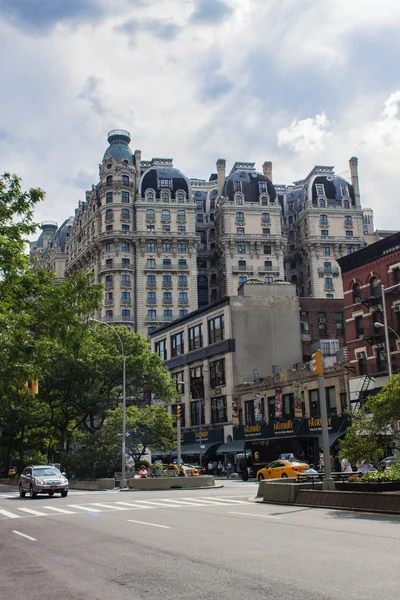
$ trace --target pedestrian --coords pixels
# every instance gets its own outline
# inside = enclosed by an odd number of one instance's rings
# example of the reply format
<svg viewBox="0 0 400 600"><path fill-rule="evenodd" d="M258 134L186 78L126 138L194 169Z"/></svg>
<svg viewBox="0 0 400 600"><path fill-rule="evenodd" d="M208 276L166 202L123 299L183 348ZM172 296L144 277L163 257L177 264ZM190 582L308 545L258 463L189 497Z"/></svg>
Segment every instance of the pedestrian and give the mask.
<svg viewBox="0 0 400 600"><path fill-rule="evenodd" d="M351 464L348 459L344 458L343 458L341 462L341 472L344 473L352 473L353 471Z"/></svg>
<svg viewBox="0 0 400 600"><path fill-rule="evenodd" d="M207 467L208 471L208 474L213 474L213 465L211 461L210 460Z"/></svg>
<svg viewBox="0 0 400 600"><path fill-rule="evenodd" d="M148 474L147 470L144 465L142 465L139 471L139 477L142 478L148 478Z"/></svg>
<svg viewBox="0 0 400 600"><path fill-rule="evenodd" d="M230 479L230 477L232 470L232 465L230 461L229 460L226 466L227 478L228 479Z"/></svg>
<svg viewBox="0 0 400 600"><path fill-rule="evenodd" d="M217 467L217 472L219 477L221 477L223 469L223 466L221 461L219 461Z"/></svg>
<svg viewBox="0 0 400 600"><path fill-rule="evenodd" d="M341 472L341 464L340 460L338 456L337 455L334 459L334 470L336 473Z"/></svg>
<svg viewBox="0 0 400 600"><path fill-rule="evenodd" d="M179 477L188 477L187 473L184 467L182 466L180 466L179 469Z"/></svg>

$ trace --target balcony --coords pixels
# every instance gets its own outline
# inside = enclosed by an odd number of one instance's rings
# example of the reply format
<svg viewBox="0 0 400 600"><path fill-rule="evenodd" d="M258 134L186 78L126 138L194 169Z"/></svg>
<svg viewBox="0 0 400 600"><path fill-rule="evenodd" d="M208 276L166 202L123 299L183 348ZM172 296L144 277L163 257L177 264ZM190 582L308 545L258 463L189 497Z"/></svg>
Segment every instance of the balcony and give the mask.
<svg viewBox="0 0 400 600"><path fill-rule="evenodd" d="M146 284L146 288L149 289L156 289L157 287L157 283L155 282L147 282Z"/></svg>
<svg viewBox="0 0 400 600"><path fill-rule="evenodd" d="M121 281L120 283L120 287L125 289L130 288L131 288L132 284L132 282L130 281Z"/></svg>
<svg viewBox="0 0 400 600"><path fill-rule="evenodd" d="M266 225L271 224L271 218L269 217L267 218L262 218L261 221L262 225Z"/></svg>
<svg viewBox="0 0 400 600"><path fill-rule="evenodd" d="M106 282L104 285L105 290L108 290L113 289L114 285L113 282Z"/></svg>
<svg viewBox="0 0 400 600"><path fill-rule="evenodd" d="M232 272L254 272L254 269L252 265L243 265L236 264L238 265L233 265L232 270Z"/></svg>
<svg viewBox="0 0 400 600"><path fill-rule="evenodd" d="M129 263L130 264L120 263L111 263L113 264L101 265L99 268L99 274L103 272L105 272L113 270L121 270L126 269L133 270L133 266Z"/></svg>
<svg viewBox="0 0 400 600"><path fill-rule="evenodd" d="M345 222L344 224L344 228L347 229L353 229L354 225L354 223L352 222Z"/></svg>
<svg viewBox="0 0 400 600"><path fill-rule="evenodd" d="M148 222L155 222L156 218L155 215L146 215L145 217L145 221Z"/></svg>
<svg viewBox="0 0 400 600"><path fill-rule="evenodd" d="M131 306L132 305L132 301L129 297L129 299L123 298L120 300L120 304L123 305L127 305Z"/></svg>
<svg viewBox="0 0 400 600"><path fill-rule="evenodd" d="M114 304L114 300L112 299L105 299L104 301L104 305L106 306L110 306Z"/></svg>
<svg viewBox="0 0 400 600"><path fill-rule="evenodd" d="M323 277L325 275L331 275L336 277L339 276L339 268L337 267L319 267L318 269L318 273L320 277Z"/></svg>
<svg viewBox="0 0 400 600"><path fill-rule="evenodd" d="M163 298L162 303L164 305L172 305L173 303L173 302L172 298Z"/></svg>
<svg viewBox="0 0 400 600"><path fill-rule="evenodd" d="M263 266L258 267L258 273L262 274L263 273L274 273L279 274L279 267L277 266L269 265L271 266L265 265Z"/></svg>
<svg viewBox="0 0 400 600"><path fill-rule="evenodd" d="M172 287L172 281L163 281L162 286L162 288L167 289L173 288Z"/></svg>
<svg viewBox="0 0 400 600"><path fill-rule="evenodd" d="M334 289L334 285L332 284L325 284L324 286L324 290L327 291L333 291Z"/></svg>
<svg viewBox="0 0 400 600"><path fill-rule="evenodd" d="M179 299L178 301L178 305L181 306L188 306L189 304L189 300L187 299Z"/></svg>
<svg viewBox="0 0 400 600"><path fill-rule="evenodd" d="M329 223L328 220L324 221L325 220L320 220L319 222L319 226L323 228L327 228L329 227Z"/></svg>
<svg viewBox="0 0 400 600"><path fill-rule="evenodd" d="M188 283L186 282L178 282L178 289L187 289L188 287Z"/></svg>
<svg viewBox="0 0 400 600"><path fill-rule="evenodd" d="M157 303L157 299L155 298L147 298L146 302L148 306L149 305L156 305Z"/></svg>
<svg viewBox="0 0 400 600"><path fill-rule="evenodd" d="M235 221L236 224L239 225L244 225L245 223L245 218L236 218Z"/></svg>
<svg viewBox="0 0 400 600"><path fill-rule="evenodd" d="M114 220L114 215L105 215L105 221L109 222Z"/></svg>

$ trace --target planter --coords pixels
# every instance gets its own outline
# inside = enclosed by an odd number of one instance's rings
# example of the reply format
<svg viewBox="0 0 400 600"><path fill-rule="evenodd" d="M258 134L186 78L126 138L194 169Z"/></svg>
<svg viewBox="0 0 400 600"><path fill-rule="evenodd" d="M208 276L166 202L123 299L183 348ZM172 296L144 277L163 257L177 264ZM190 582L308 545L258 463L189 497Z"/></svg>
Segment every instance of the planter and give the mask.
<svg viewBox="0 0 400 600"><path fill-rule="evenodd" d="M378 493L381 492L393 492L400 491L400 481L396 481L394 482L352 482L336 483L336 490L341 491L372 492Z"/></svg>

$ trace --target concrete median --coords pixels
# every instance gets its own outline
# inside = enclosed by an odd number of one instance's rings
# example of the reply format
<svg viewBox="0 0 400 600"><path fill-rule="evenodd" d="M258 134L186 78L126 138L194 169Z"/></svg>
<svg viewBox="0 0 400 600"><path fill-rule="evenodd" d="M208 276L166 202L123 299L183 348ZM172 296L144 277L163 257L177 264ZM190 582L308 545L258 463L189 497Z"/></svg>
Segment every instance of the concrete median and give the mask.
<svg viewBox="0 0 400 600"><path fill-rule="evenodd" d="M134 490L146 491L155 490L183 489L198 488L207 488L215 486L214 478L211 476L204 475L206 476L184 477L166 477L144 478L132 478L128 480L128 485L129 489Z"/></svg>

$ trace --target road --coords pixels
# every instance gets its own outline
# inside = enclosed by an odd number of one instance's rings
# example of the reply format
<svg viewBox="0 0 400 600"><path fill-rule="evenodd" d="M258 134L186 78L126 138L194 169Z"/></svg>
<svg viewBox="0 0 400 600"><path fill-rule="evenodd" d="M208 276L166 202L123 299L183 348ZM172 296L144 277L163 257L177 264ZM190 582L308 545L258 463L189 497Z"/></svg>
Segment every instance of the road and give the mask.
<svg viewBox="0 0 400 600"><path fill-rule="evenodd" d="M209 490L154 492L71 492L67 498L45 497L20 499L10 491L0 490L0 597L10 600L53 598L65 600L214 600L338 600L398 600L400 591L399 557L400 547L400 518L341 511L261 504L253 502L257 486L248 482L225 482L224 488Z"/></svg>

